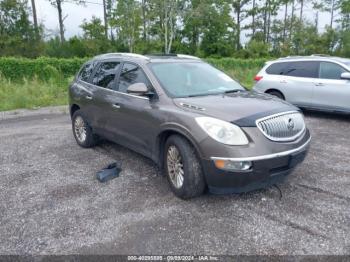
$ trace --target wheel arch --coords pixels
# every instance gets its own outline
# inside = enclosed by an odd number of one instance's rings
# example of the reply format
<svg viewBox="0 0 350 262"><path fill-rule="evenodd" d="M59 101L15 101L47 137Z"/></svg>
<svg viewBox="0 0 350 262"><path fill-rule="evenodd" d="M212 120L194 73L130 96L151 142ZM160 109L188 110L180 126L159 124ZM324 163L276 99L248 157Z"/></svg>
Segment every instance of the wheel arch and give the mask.
<svg viewBox="0 0 350 262"><path fill-rule="evenodd" d="M162 170L163 168L164 146L168 138L172 135L178 135L186 139L195 149L195 151L199 159L200 159L201 155L201 153L197 144L195 140L191 135L189 131L183 128L179 127L171 126L172 127L167 127L161 130L157 136L156 140L155 151L154 156L158 165Z"/></svg>
<svg viewBox="0 0 350 262"><path fill-rule="evenodd" d="M70 107L70 116L73 117L73 114L78 110L80 110L80 106L76 104L72 104Z"/></svg>
<svg viewBox="0 0 350 262"><path fill-rule="evenodd" d="M268 89L264 92L268 94L271 92L276 92L280 93L284 100L285 100L285 96L283 92L278 89L274 88L269 88L271 89Z"/></svg>

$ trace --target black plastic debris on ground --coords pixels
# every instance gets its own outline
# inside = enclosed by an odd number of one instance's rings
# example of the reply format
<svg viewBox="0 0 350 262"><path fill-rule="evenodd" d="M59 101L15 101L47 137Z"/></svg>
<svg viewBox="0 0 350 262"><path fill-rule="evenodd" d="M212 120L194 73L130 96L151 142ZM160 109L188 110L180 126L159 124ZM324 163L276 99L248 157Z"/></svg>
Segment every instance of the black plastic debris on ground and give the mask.
<svg viewBox="0 0 350 262"><path fill-rule="evenodd" d="M122 171L121 164L120 162L115 162L113 163L112 163L105 168L98 172L97 172L96 176L99 181L103 183L104 182L106 182L117 177L119 177L119 173Z"/></svg>

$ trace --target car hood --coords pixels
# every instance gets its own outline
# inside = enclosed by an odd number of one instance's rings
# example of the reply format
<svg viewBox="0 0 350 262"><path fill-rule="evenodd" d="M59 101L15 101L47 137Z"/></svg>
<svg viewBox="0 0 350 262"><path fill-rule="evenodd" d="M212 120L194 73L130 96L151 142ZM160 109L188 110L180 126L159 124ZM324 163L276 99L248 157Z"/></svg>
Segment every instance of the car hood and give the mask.
<svg viewBox="0 0 350 262"><path fill-rule="evenodd" d="M241 126L255 126L255 120L270 115L288 111L299 111L299 109L292 105L284 101L272 96L259 93L252 91L253 92L245 91L238 91L240 92L225 94L193 97L187 98L178 98L174 99L175 104L180 108L201 114L207 116L213 117L227 121L232 122Z"/></svg>

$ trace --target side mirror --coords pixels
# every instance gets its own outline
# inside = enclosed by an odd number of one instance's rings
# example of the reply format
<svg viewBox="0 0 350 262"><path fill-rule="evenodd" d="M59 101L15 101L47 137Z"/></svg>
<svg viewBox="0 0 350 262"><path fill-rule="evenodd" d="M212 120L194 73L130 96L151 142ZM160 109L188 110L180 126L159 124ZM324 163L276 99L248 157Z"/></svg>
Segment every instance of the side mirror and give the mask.
<svg viewBox="0 0 350 262"><path fill-rule="evenodd" d="M127 89L127 93L142 96L147 95L148 91L148 87L143 83L137 83L130 85Z"/></svg>
<svg viewBox="0 0 350 262"><path fill-rule="evenodd" d="M350 80L350 73L349 72L345 72L341 74L341 79L343 79Z"/></svg>

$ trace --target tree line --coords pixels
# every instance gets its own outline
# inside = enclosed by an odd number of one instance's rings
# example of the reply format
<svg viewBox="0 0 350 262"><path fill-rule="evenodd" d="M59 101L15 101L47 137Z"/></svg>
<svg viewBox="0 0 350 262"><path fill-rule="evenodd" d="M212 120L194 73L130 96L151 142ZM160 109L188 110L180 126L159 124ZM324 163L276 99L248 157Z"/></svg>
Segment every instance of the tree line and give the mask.
<svg viewBox="0 0 350 262"><path fill-rule="evenodd" d="M111 51L146 53L185 53L205 57L229 57L250 58L293 55L326 54L350 57L350 0L104 0L94 3L103 9L103 19L93 17L89 20L84 20L80 26L84 34L66 39L64 21L70 10L65 10L63 3L67 1L80 5L91 3L87 0L48 0L57 10L59 34L48 37L44 23L39 23L36 12L36 0L0 0L0 56L16 56L35 57L42 56L65 57L85 57ZM320 29L319 22L321 13L329 13L326 29ZM306 15L306 8L313 9L313 15Z"/></svg>

